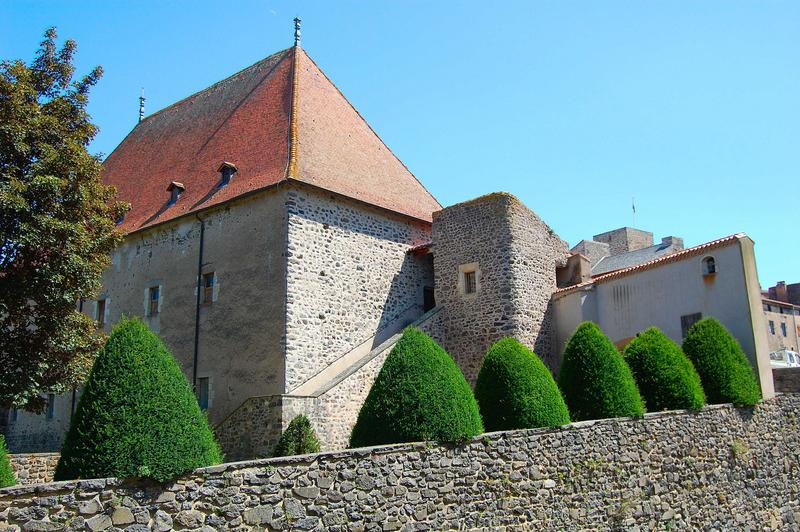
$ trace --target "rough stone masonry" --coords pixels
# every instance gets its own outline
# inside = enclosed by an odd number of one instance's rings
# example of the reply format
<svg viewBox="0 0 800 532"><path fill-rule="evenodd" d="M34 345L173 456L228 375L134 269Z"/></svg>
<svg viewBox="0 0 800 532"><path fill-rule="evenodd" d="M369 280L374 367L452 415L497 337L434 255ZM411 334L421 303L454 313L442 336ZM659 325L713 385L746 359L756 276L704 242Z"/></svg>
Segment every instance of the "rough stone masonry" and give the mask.
<svg viewBox="0 0 800 532"><path fill-rule="evenodd" d="M787 394L746 409L725 405L707 407L698 412L670 412L645 415L644 419L616 419L578 423L558 428L526 430L486 434L461 445L407 444L229 464L202 469L164 485L108 479L72 481L0 490L0 530L165 530L176 529L343 530L584 529L719 529L800 530L800 425L800 395Z"/></svg>

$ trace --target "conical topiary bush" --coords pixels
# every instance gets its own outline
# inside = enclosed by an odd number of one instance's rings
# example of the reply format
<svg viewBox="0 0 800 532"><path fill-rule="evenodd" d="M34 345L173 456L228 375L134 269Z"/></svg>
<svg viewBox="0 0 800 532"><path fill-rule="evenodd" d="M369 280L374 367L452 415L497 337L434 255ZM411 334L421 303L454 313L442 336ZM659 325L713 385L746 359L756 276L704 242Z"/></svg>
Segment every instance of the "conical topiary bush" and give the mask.
<svg viewBox="0 0 800 532"><path fill-rule="evenodd" d="M643 415L644 405L630 370L619 352L597 325L591 322L583 322L577 328L568 341L564 354L558 381L573 420L584 420Z"/></svg>
<svg viewBox="0 0 800 532"><path fill-rule="evenodd" d="M738 342L720 322L713 318L705 318L695 323L689 330L683 344L683 350L694 365L700 377L708 402L713 404L732 403L739 405L754 405L761 399L761 390L753 369Z"/></svg>
<svg viewBox="0 0 800 532"><path fill-rule="evenodd" d="M316 453L320 451L320 443L312 426L307 416L301 414L293 418L281 436L274 452L274 457L288 456L304 454Z"/></svg>
<svg viewBox="0 0 800 532"><path fill-rule="evenodd" d="M490 347L484 359L475 385L475 396L479 406L485 430L492 431L565 425L570 422L568 410L560 391L547 367L535 354L515 339L510 337L500 340Z"/></svg>
<svg viewBox="0 0 800 532"><path fill-rule="evenodd" d="M361 409L351 435L350 446L355 447L426 440L452 442L463 440L481 433L483 429L476 401L469 386L460 370L453 360L433 339L418 329L408 327L387 358L372 387Z"/></svg>
<svg viewBox="0 0 800 532"><path fill-rule="evenodd" d="M641 333L627 345L624 351L624 357L633 374L639 390L645 401L648 411L658 411L676 409L699 409L706 403L700 379L695 369L680 347L656 327L650 327Z"/></svg>
<svg viewBox="0 0 800 532"><path fill-rule="evenodd" d="M16 483L16 479L8 457L8 451L5 445L4 435L0 434L0 488L14 486Z"/></svg>
<svg viewBox="0 0 800 532"><path fill-rule="evenodd" d="M165 482L189 470L221 462L221 455L205 416L199 407L190 385L173 357L156 334L138 319L122 320L114 329L92 369L66 437L55 475L56 480L111 477L146 477Z"/></svg>

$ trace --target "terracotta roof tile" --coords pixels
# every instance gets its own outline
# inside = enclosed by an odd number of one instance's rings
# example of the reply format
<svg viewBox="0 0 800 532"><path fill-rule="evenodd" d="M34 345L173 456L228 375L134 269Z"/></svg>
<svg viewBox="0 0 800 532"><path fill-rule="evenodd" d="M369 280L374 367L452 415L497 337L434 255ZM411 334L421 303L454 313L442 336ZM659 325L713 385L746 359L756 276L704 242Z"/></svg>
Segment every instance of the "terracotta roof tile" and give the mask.
<svg viewBox="0 0 800 532"><path fill-rule="evenodd" d="M274 54L220 82L148 117L136 126L104 162L103 181L117 187L120 198L133 206L120 227L125 231L131 232L218 204L289 179L295 179L427 222L441 205L391 152L352 106L301 48L295 47ZM226 187L219 188L219 167L226 160L238 169ZM166 188L173 181L185 184L185 189L176 203L169 206Z"/></svg>

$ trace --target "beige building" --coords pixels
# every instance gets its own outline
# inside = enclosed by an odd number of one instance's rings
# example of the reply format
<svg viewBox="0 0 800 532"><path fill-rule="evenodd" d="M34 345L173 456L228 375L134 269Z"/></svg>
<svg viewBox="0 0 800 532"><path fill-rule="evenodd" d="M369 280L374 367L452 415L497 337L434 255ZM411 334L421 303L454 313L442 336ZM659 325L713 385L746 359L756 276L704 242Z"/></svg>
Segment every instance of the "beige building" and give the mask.
<svg viewBox="0 0 800 532"><path fill-rule="evenodd" d="M789 350L797 352L800 345L800 306L785 302L763 298L762 302L766 323L766 334L770 352Z"/></svg>
<svg viewBox="0 0 800 532"><path fill-rule="evenodd" d="M594 321L621 348L648 326L657 326L674 341L681 343L691 325L703 317L711 316L720 320L737 339L758 374L764 396L769 398L774 394L767 339L763 333L766 325L762 308L752 240L743 233L658 257L652 260L598 276L581 283L559 289L553 296L559 346L563 348L572 331L584 320Z"/></svg>

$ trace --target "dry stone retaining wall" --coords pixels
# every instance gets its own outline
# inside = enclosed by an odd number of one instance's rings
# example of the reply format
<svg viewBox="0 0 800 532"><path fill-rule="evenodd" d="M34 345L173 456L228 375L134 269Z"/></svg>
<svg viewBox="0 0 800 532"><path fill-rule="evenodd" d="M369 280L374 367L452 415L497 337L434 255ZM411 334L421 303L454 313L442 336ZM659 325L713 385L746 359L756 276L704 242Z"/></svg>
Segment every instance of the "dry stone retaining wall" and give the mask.
<svg viewBox="0 0 800 532"><path fill-rule="evenodd" d="M408 444L230 464L202 469L166 485L105 479L65 482L0 490L0 526L29 530L104 530L235 529L348 530L544 529L609 528L634 529L743 529L800 530L800 456L799 395L783 395L752 408L737 409L729 405L712 406L695 413L677 412L650 414L643 419L620 419L578 423L560 428L486 434L459 446Z"/></svg>
<svg viewBox="0 0 800 532"><path fill-rule="evenodd" d="M31 453L29 454L10 454L9 459L17 480L18 484L37 484L51 482L61 453Z"/></svg>

